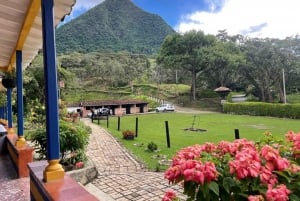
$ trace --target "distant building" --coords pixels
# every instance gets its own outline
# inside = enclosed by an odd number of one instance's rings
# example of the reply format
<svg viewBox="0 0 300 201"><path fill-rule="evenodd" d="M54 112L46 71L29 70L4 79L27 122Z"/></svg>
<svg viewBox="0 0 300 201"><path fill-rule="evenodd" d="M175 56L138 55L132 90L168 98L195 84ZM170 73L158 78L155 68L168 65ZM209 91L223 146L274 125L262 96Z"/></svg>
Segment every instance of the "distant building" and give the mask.
<svg viewBox="0 0 300 201"><path fill-rule="evenodd" d="M245 94L240 94L242 95L233 95L232 98L232 102L246 102L247 100L247 98Z"/></svg>
<svg viewBox="0 0 300 201"><path fill-rule="evenodd" d="M107 108L111 109L111 114L114 115L120 116L126 114L144 113L148 112L148 103L140 100L94 100L92 101L81 101L83 102L69 104L67 107L68 112L80 112L81 110L83 117L87 117L89 113L91 113L92 109Z"/></svg>

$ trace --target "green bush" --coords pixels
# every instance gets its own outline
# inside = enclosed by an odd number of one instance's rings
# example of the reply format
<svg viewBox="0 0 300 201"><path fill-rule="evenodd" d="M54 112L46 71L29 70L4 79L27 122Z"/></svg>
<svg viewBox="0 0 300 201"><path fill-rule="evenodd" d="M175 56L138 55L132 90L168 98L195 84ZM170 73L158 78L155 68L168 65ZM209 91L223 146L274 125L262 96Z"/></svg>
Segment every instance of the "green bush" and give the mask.
<svg viewBox="0 0 300 201"><path fill-rule="evenodd" d="M197 93L197 97L202 98L218 98L219 96L219 94L212 90L202 89L200 90L198 90Z"/></svg>
<svg viewBox="0 0 300 201"><path fill-rule="evenodd" d="M300 119L300 104L275 104L271 103L253 102L247 102L245 103L227 103L223 105L224 113L238 114L241 115L262 116L270 116L274 117L285 118Z"/></svg>
<svg viewBox="0 0 300 201"><path fill-rule="evenodd" d="M159 148L157 146L154 142L150 142L147 147L148 149L148 151L153 152Z"/></svg>
<svg viewBox="0 0 300 201"><path fill-rule="evenodd" d="M74 123L65 121L60 119L59 127L60 133L60 151L61 157L60 162L63 163L68 162L74 164L77 162L81 162L86 161L85 149L88 143L88 139L90 131L83 123L79 122ZM44 128L40 128L36 130L31 134L31 139L35 145L36 151L39 155L39 159L46 159L47 153L47 144L46 131Z"/></svg>

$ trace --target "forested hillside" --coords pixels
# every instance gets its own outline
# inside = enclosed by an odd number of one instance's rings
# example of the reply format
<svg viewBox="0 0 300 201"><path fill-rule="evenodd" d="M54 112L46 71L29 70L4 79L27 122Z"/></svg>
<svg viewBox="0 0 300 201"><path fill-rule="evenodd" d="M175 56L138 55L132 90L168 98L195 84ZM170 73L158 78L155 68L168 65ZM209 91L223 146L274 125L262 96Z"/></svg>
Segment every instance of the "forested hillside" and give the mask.
<svg viewBox="0 0 300 201"><path fill-rule="evenodd" d="M87 89L88 88L95 90L96 89L104 89L110 87L116 87L125 86L134 83L142 83L148 81L149 77L150 69L150 63L145 55L122 53L99 53L91 53L83 54L75 53L68 55L63 55L58 58L60 62L60 66L65 69L72 72L77 75L79 81L80 87Z"/></svg>
<svg viewBox="0 0 300 201"><path fill-rule="evenodd" d="M160 16L148 13L137 7L129 0L107 0L100 4L84 14L57 29L56 34L57 54L67 54L75 52L79 52L84 53L100 51L101 52L111 52L126 51L131 53L146 54L152 54L158 51L165 37L169 34L174 33L174 31Z"/></svg>

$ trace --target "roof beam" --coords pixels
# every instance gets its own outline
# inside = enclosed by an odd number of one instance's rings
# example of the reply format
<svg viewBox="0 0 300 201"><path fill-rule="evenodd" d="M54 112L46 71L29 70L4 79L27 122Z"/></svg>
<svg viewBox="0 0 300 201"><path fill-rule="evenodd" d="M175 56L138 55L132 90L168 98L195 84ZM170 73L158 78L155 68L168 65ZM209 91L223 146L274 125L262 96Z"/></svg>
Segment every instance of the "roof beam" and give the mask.
<svg viewBox="0 0 300 201"><path fill-rule="evenodd" d="M16 46L13 52L12 53L10 60L10 62L7 68L8 71L11 71L16 60L16 51L18 50L22 50L27 37L34 22L35 18L38 14L41 7L41 0L31 0L31 1L28 7L26 14L24 18L23 24L21 28Z"/></svg>

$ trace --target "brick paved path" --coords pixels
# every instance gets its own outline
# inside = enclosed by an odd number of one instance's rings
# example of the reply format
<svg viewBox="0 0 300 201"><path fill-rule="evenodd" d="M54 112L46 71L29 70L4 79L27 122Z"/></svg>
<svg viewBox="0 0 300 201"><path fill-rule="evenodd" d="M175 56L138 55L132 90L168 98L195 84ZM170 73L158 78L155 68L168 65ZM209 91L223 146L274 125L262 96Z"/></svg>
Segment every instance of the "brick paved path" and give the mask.
<svg viewBox="0 0 300 201"><path fill-rule="evenodd" d="M120 201L161 201L164 194L169 188L179 192L177 193L181 198L185 198L180 193L182 191L179 186L173 186L169 185L167 180L163 178L163 173L155 172L150 172L139 162L124 149L106 130L97 125L91 123L91 119L81 119L85 124L91 127L92 131L89 141L87 152L88 158L94 162L100 175L91 183L101 192L102 197L100 197L101 201L107 201L111 200ZM103 194L107 195L104 199Z"/></svg>

